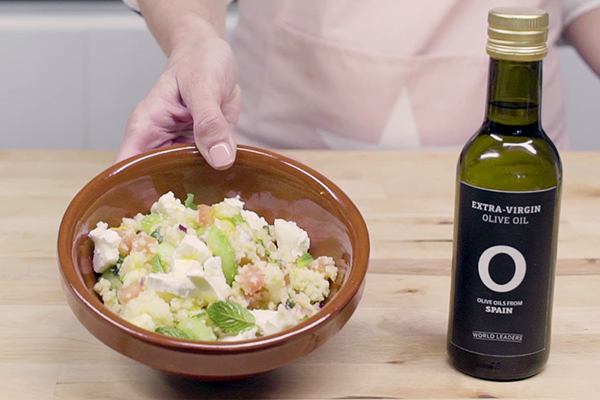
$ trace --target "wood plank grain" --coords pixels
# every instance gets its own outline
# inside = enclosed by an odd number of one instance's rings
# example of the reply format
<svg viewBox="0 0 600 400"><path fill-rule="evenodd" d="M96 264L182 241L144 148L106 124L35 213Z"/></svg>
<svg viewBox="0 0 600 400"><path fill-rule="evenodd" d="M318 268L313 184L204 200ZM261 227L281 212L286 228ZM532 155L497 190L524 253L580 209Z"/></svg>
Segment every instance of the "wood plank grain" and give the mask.
<svg viewBox="0 0 600 400"><path fill-rule="evenodd" d="M228 399L251 398L280 399L374 399L397 398L434 399L501 398L512 399L596 399L600 389L600 269L600 154L593 152L567 152L563 154L565 176L560 229L551 358L547 367L539 376L520 382L500 383L474 379L454 371L446 362L445 342L451 269L454 181L457 152L373 152L281 151L316 169L342 188L353 200L365 218L371 237L371 257L365 293L358 309L344 329L321 348L300 361L266 375L231 383L200 383L166 376L110 350L86 331L67 306L61 289L56 254L57 230L64 211L73 197L91 178L113 163L115 152L98 151L0 151L0 344L0 399L104 399Z"/></svg>
<svg viewBox="0 0 600 400"><path fill-rule="evenodd" d="M574 363L556 357L540 375L526 381L502 383L477 380L465 376L449 368L446 363L436 358L423 358L414 363L378 364L344 364L331 362L329 368L317 368L312 364L297 363L258 377L236 382L222 383L206 383L189 381L163 375L140 366L99 366L92 368L85 365L71 365L62 369L55 393L61 398L70 399L221 399L255 398L272 399L424 399L511 398L518 399L545 398L583 398L586 394L597 393L600 388L596 375L588 368L593 361ZM97 382L102 381L101 386L80 378L89 375ZM127 397L122 393L125 387L135 387L136 391L129 391ZM572 376L568 385L563 384L566 375Z"/></svg>
<svg viewBox="0 0 600 400"><path fill-rule="evenodd" d="M5 399L47 400L52 398L55 390L60 369L59 364L32 364L27 362L23 362L18 364L6 364L0 357L0 398Z"/></svg>

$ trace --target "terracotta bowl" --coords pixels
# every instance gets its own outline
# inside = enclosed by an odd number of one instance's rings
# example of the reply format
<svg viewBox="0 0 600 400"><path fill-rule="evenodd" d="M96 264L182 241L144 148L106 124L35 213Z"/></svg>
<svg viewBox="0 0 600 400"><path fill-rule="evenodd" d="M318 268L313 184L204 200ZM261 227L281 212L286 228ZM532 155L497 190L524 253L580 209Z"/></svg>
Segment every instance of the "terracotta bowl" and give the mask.
<svg viewBox="0 0 600 400"><path fill-rule="evenodd" d="M369 256L369 237L365 222L354 204L339 188L322 175L298 162L272 152L240 146L236 163L228 171L216 171L207 164L194 146L177 146L140 155L110 167L90 181L73 199L63 217L58 236L58 255L63 286L70 307L81 323L97 338L111 348L139 362L171 374L202 380L226 380L242 378L266 372L291 363L317 349L340 330L353 314L361 298ZM187 193L195 193L197 203L213 204L229 196L239 195L247 208L265 217L270 224L275 217L296 221L311 237L311 253L316 256L327 255L334 257L340 272L329 297L319 313L295 327L275 335L241 342L218 343L181 340L138 328L107 309L92 289L97 277L92 268L92 244L87 235L100 219L111 226L118 225L123 217L130 217L139 212L147 213L154 202L167 191L173 191L178 198L185 198Z"/></svg>

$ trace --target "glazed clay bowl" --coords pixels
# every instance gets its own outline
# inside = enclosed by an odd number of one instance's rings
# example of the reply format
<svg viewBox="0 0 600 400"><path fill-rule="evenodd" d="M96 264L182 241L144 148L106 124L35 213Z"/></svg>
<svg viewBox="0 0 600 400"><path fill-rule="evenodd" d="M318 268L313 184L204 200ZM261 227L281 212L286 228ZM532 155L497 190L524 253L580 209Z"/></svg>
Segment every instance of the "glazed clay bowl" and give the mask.
<svg viewBox="0 0 600 400"><path fill-rule="evenodd" d="M260 374L289 364L316 350L341 329L357 308L362 294L369 256L369 237L365 222L355 205L337 186L320 174L296 161L269 151L240 146L235 165L226 171L216 171L207 164L194 146L176 146L143 154L114 165L91 180L74 198L67 209L60 225L58 239L58 256L63 288L72 312L89 332L109 347L130 358L166 373L202 380L231 380ZM316 256L328 255L334 258L339 269L338 277L324 306L317 314L291 329L266 337L237 342L203 342L178 339L138 328L107 309L92 289L97 277L92 268L92 244L87 235L98 221L105 221L111 226L119 225L122 217L131 217L139 212L148 213L151 206L160 196L171 190L177 197L185 199L187 193L194 193L196 203L212 204L237 195L246 203L245 208L256 212L272 224L275 217L291 220L307 231L311 240L311 253Z"/></svg>

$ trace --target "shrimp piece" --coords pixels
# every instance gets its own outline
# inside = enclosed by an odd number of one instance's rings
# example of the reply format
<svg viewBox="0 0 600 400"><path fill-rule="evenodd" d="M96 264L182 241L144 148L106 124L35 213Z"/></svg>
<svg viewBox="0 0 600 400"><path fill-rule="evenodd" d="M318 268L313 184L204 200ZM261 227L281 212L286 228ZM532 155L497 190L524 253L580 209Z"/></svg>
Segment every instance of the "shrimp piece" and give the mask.
<svg viewBox="0 0 600 400"><path fill-rule="evenodd" d="M120 229L116 230L118 234L121 238L121 242L119 245L119 253L121 256L125 256L129 254L132 249L132 242L136 239L136 234L135 230L131 229Z"/></svg>
<svg viewBox="0 0 600 400"><path fill-rule="evenodd" d="M322 273L326 273L328 265L332 265L331 264L328 259L322 258L324 257L319 257L311 263L310 267L314 270Z"/></svg>
<svg viewBox="0 0 600 400"><path fill-rule="evenodd" d="M259 267L253 264L247 264L239 270L238 277L241 287L245 295L248 296L252 295L261 290L264 284L265 280L264 276L262 272Z"/></svg>
<svg viewBox="0 0 600 400"><path fill-rule="evenodd" d="M144 232L139 232L136 237L133 241L131 246L131 250L140 253L144 254L145 256L149 256L155 251L153 250L158 244L158 240L148 235Z"/></svg>
<svg viewBox="0 0 600 400"><path fill-rule="evenodd" d="M202 204L198 205L198 224L204 227L212 225L214 223L214 219L213 210L211 206L210 206Z"/></svg>
<svg viewBox="0 0 600 400"><path fill-rule="evenodd" d="M120 303L125 303L139 296L139 295L143 290L143 288L140 281L135 281L127 285L122 287L118 290L117 297Z"/></svg>
<svg viewBox="0 0 600 400"><path fill-rule="evenodd" d="M329 279L335 281L337 274L337 269L334 261L331 257L322 256L314 260L309 264L309 268L321 273L324 274L325 279Z"/></svg>

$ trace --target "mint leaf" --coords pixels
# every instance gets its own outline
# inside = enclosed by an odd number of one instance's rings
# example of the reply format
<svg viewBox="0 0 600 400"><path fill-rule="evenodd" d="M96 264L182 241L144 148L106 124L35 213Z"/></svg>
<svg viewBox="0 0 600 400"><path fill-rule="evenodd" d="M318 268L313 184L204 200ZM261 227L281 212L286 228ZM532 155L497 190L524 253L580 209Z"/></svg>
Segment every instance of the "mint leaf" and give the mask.
<svg viewBox="0 0 600 400"><path fill-rule="evenodd" d="M159 255L155 255L152 260L152 271L155 273L163 273L165 272L159 257Z"/></svg>
<svg viewBox="0 0 600 400"><path fill-rule="evenodd" d="M290 309L295 307L295 302L290 298L289 297L286 301L286 307L290 308Z"/></svg>
<svg viewBox="0 0 600 400"><path fill-rule="evenodd" d="M193 210L197 210L198 209L196 205L194 203L194 199L195 195L191 193L188 193L184 204L186 205L184 206Z"/></svg>
<svg viewBox="0 0 600 400"><path fill-rule="evenodd" d="M208 315L213 324L226 333L233 334L238 334L255 326L255 318L247 309L237 303L225 301L217 301L209 306L207 310Z"/></svg>
<svg viewBox="0 0 600 400"><path fill-rule="evenodd" d="M160 327L156 328L155 332L163 334L169 336L181 339L190 339L189 335L179 329L172 327Z"/></svg>
<svg viewBox="0 0 600 400"><path fill-rule="evenodd" d="M159 228L157 228L150 236L156 239L159 243L159 244L163 242L164 238L161 234Z"/></svg>
<svg viewBox="0 0 600 400"><path fill-rule="evenodd" d="M202 320L206 320L208 316L206 312L202 312L196 315L192 316L192 318L197 318Z"/></svg>
<svg viewBox="0 0 600 400"><path fill-rule="evenodd" d="M270 252L267 248L262 239L258 239L257 242L259 244L264 248L265 256L269 258L270 258Z"/></svg>
<svg viewBox="0 0 600 400"><path fill-rule="evenodd" d="M304 252L298 259L297 263L298 267L305 267L309 265L314 259L308 252Z"/></svg>

